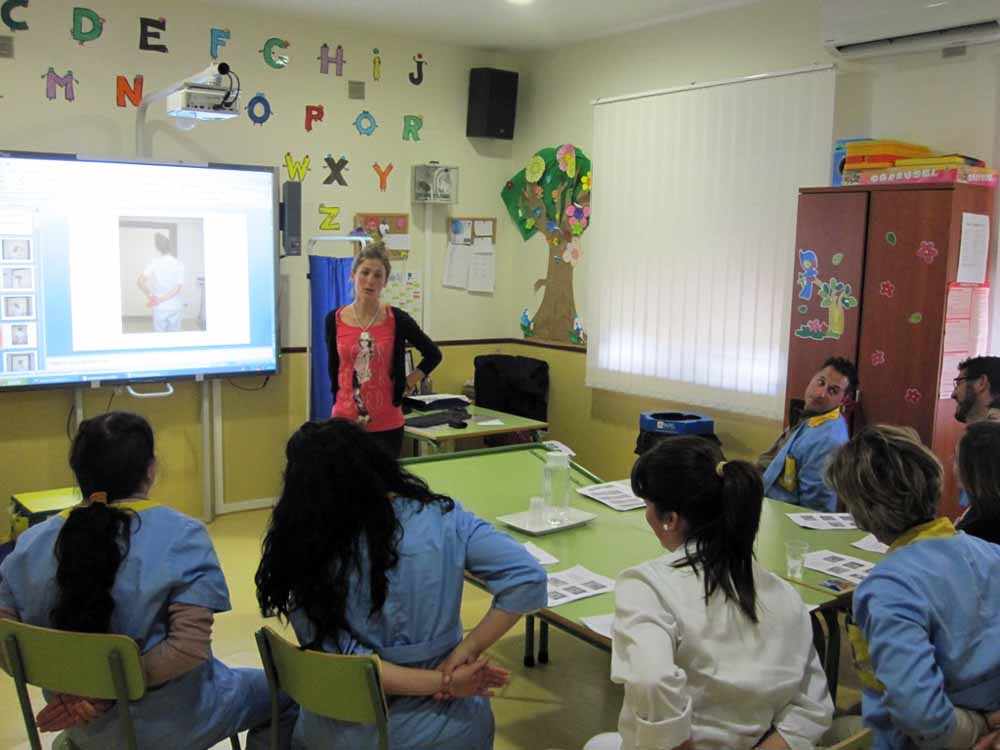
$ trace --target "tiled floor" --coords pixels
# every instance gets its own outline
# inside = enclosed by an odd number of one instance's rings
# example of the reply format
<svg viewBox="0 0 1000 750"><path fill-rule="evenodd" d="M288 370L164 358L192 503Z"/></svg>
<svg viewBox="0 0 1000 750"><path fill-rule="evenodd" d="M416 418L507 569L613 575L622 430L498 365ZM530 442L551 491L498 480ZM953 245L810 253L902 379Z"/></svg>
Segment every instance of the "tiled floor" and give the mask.
<svg viewBox="0 0 1000 750"><path fill-rule="evenodd" d="M523 628L519 626L494 646L489 655L513 673L512 682L492 700L497 726L496 750L541 750L548 747L575 750L594 734L615 729L621 701L621 689L608 681L609 655L552 628L550 640L551 664L527 670L522 664ZM231 590L233 611L216 617L213 645L217 657L234 666L260 666L252 633L265 622L257 612L252 579L259 559L259 541L268 516L265 510L222 516L209 527ZM29 748L21 722L13 682L5 677L0 680L0 750L20 750ZM490 605L489 595L467 586L463 606L463 623L473 626ZM842 690L838 704L846 706L857 700L857 692L847 688ZM42 704L39 691L31 692L36 711ZM850 666L845 660L841 673L850 680ZM48 750L53 736L44 737ZM272 619L267 624L278 627Z"/></svg>

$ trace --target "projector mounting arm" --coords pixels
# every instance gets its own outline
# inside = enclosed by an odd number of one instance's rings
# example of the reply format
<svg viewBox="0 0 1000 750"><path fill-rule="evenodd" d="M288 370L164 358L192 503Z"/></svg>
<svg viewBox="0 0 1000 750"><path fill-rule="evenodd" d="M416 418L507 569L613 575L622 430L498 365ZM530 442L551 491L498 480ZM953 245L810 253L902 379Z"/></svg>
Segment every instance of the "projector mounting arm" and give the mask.
<svg viewBox="0 0 1000 750"><path fill-rule="evenodd" d="M228 63L222 62L211 64L205 69L193 75L177 81L154 93L144 96L136 112L135 143L135 156L140 159L151 155L144 152L145 131L147 111L149 106L157 102L165 100L169 95L181 90L190 85L212 86L221 84L221 77L229 74L231 69Z"/></svg>

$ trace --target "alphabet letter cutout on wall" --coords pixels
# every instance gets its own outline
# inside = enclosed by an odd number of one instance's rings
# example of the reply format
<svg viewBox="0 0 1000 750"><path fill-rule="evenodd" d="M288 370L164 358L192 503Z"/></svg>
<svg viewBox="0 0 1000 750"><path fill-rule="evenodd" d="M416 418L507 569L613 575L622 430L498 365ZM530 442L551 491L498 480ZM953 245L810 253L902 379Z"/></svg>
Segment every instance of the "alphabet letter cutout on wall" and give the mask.
<svg viewBox="0 0 1000 750"><path fill-rule="evenodd" d="M167 53L169 48L164 44L153 43L149 40L155 40L160 38L160 33L166 31L167 23L165 18L156 19L140 17L140 31L139 46L140 50Z"/></svg>
<svg viewBox="0 0 1000 750"><path fill-rule="evenodd" d="M230 30L226 29L212 28L210 32L210 54L212 59L217 59L219 47L225 46L227 41L231 36Z"/></svg>
<svg viewBox="0 0 1000 750"><path fill-rule="evenodd" d="M336 183L345 187L349 185L342 173L349 162L343 155L336 161L330 154L325 157L325 163L331 172L322 184L327 185Z"/></svg>
<svg viewBox="0 0 1000 750"><path fill-rule="evenodd" d="M328 74L330 62L334 62L337 77L343 76L343 66L346 61L344 57L343 47L339 45L336 46L334 58L329 56L329 46L325 43L321 46L319 59L321 63L320 68L320 72L325 75Z"/></svg>
<svg viewBox="0 0 1000 750"><path fill-rule="evenodd" d="M270 103L263 93L258 92L247 104L246 109L249 118L254 125L262 125L270 119L273 113Z"/></svg>
<svg viewBox="0 0 1000 750"><path fill-rule="evenodd" d="M422 53L419 53L413 57L417 69L409 74L409 79L412 84L418 86L422 84L424 78L424 74L423 70L424 66L429 64L423 57Z"/></svg>
<svg viewBox="0 0 1000 750"><path fill-rule="evenodd" d="M314 122L323 121L325 112L323 105L306 105L305 118L305 129L308 133L312 131Z"/></svg>
<svg viewBox="0 0 1000 750"><path fill-rule="evenodd" d="M260 51L266 64L275 69L280 69L288 66L289 58L285 55L277 55L273 52L275 48L286 49L291 45L288 41L278 38L270 38L266 42L262 50Z"/></svg>
<svg viewBox="0 0 1000 750"><path fill-rule="evenodd" d="M286 152L284 159L285 163L285 167L288 172L289 179L295 180L301 182L305 177L310 168L310 158L307 154L301 161L296 161L289 152Z"/></svg>
<svg viewBox="0 0 1000 750"><path fill-rule="evenodd" d="M322 203L319 206L319 213L323 215L319 227L320 230L333 231L339 231L341 227L340 223L335 221L339 215L341 208L333 206L327 206Z"/></svg>
<svg viewBox="0 0 1000 750"><path fill-rule="evenodd" d="M403 141L411 140L416 142L420 141L419 131L423 128L423 117L415 115L404 115L403 131L402 136Z"/></svg>
<svg viewBox="0 0 1000 750"><path fill-rule="evenodd" d="M383 169L377 161L372 165L379 178L379 187L380 191L385 192L387 188L387 180L394 168L392 163L390 163Z"/></svg>
<svg viewBox="0 0 1000 750"><path fill-rule="evenodd" d="M372 65L373 81L377 82L380 81L382 62L379 48L373 48L373 56Z"/></svg>
<svg viewBox="0 0 1000 750"><path fill-rule="evenodd" d="M17 8L27 8L29 4L29 0L5 0L0 7L0 19L12 32L28 30L29 26L25 21L13 18L12 11Z"/></svg>
<svg viewBox="0 0 1000 750"><path fill-rule="evenodd" d="M116 103L118 107L126 107L125 100L127 99L134 106L138 107L141 102L143 94L143 75L136 75L131 86L126 76L118 74L116 86Z"/></svg>
<svg viewBox="0 0 1000 750"><path fill-rule="evenodd" d="M73 10L73 26L71 32L71 36L82 45L86 42L95 40L100 37L103 31L104 19L91 9L82 7L75 7ZM89 24L89 29L84 28L85 22Z"/></svg>
<svg viewBox="0 0 1000 750"><path fill-rule="evenodd" d="M67 71L66 76L59 76L51 66L42 78L46 79L46 99L53 100L57 98L57 87L63 87L65 100L71 102L75 101L75 97L74 84L79 82L74 76L72 70Z"/></svg>

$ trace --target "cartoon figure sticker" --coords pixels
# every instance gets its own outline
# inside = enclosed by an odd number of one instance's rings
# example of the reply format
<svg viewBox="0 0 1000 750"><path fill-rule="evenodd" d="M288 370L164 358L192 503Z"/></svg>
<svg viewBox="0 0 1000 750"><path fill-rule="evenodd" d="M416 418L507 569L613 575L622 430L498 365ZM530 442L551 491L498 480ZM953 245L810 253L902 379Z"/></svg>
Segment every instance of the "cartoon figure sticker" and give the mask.
<svg viewBox="0 0 1000 750"><path fill-rule="evenodd" d="M809 320L793 332L795 337L817 340L831 339L839 340L843 334L845 326L845 310L857 307L858 301L853 295L852 286L832 277L826 282L821 281L817 283L820 299L820 307L828 311L827 322L816 318Z"/></svg>
<svg viewBox="0 0 1000 750"><path fill-rule="evenodd" d="M307 154L303 159L298 161L294 159L290 152L286 152L284 159L284 165L288 173L289 179L301 182L305 178L307 173L310 169L310 158Z"/></svg>
<svg viewBox="0 0 1000 750"><path fill-rule="evenodd" d="M377 127L377 122L375 118L369 111L365 110L360 113L355 119L354 124L359 134L367 136L371 136Z"/></svg>
<svg viewBox="0 0 1000 750"><path fill-rule="evenodd" d="M345 156L341 155L339 159L335 160L329 153L324 160L330 173L324 181L323 185L338 184L347 187L348 183L343 175L343 172L349 162Z"/></svg>
<svg viewBox="0 0 1000 750"><path fill-rule="evenodd" d="M268 121L273 113L270 103L263 93L259 92L250 99L246 106L246 110L249 118L254 125L262 125Z"/></svg>
<svg viewBox="0 0 1000 750"><path fill-rule="evenodd" d="M529 316L527 308L524 308L521 313L519 320L519 324L523 335L526 338L531 337L533 334L532 327L533 329L533 322Z"/></svg>
<svg viewBox="0 0 1000 750"><path fill-rule="evenodd" d="M423 70L424 66L429 64L423 57L422 53L419 53L413 57L413 59L416 65L416 70L409 73L409 80L412 84L417 86L421 85L424 79L424 74Z"/></svg>
<svg viewBox="0 0 1000 750"><path fill-rule="evenodd" d="M381 192L385 192L387 188L387 181L389 176L393 170L393 165L391 162L383 169L377 161L372 166L379 178L379 188Z"/></svg>
<svg viewBox="0 0 1000 750"><path fill-rule="evenodd" d="M372 51L373 56L372 61L372 71L373 81L377 82L380 81L382 62L379 48L375 47Z"/></svg>
<svg viewBox="0 0 1000 750"><path fill-rule="evenodd" d="M801 270L798 274L798 283L800 287L799 298L808 301L812 300L813 295L814 285L818 278L818 259L817 254L811 250L798 249L799 263Z"/></svg>
<svg viewBox="0 0 1000 750"><path fill-rule="evenodd" d="M329 54L329 45L324 43L320 49L320 55L317 59L321 61L320 70L322 74L327 75L329 71L329 65L333 61L336 71L336 76L341 77L343 74L343 66L346 61L342 45L337 45L335 51L335 55L331 58Z"/></svg>
<svg viewBox="0 0 1000 750"><path fill-rule="evenodd" d="M323 216L318 229L326 231L339 231L341 227L340 223L336 220L339 215L341 209L339 207L329 206L319 203L319 213Z"/></svg>
<svg viewBox="0 0 1000 750"><path fill-rule="evenodd" d="M71 31L71 37L82 45L87 42L96 40L102 35L105 19L101 18L96 12L88 8L82 7L75 7L73 10L73 25Z"/></svg>
<svg viewBox="0 0 1000 750"><path fill-rule="evenodd" d="M46 73L41 77L46 79L46 98L51 101L57 98L57 89L60 87L64 89L64 96L65 100L71 102L75 101L75 95L74 84L78 84L79 80L75 79L72 70L68 70L64 76L59 76L51 66Z"/></svg>

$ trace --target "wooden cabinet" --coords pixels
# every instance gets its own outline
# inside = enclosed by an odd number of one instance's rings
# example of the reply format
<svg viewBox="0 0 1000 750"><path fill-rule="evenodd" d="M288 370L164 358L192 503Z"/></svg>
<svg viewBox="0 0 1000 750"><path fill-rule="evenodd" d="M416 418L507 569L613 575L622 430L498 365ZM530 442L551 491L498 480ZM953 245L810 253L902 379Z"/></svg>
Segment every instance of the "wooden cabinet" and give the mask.
<svg viewBox="0 0 1000 750"><path fill-rule="evenodd" d="M945 314L950 283L956 282L964 212L989 216L993 227L993 189L957 184L802 189L799 201L787 387L787 399L800 398L807 382L828 356L845 356L857 363L862 391L852 425L886 423L913 426L941 460L947 474L941 512L954 517L959 511L951 458L963 426L954 420L954 403L950 398L953 361L944 362Z"/></svg>

